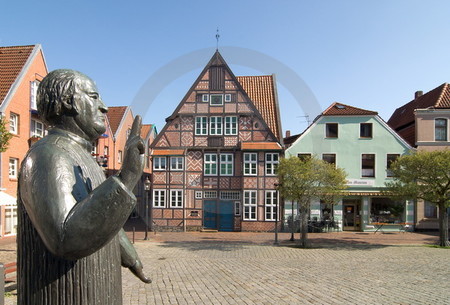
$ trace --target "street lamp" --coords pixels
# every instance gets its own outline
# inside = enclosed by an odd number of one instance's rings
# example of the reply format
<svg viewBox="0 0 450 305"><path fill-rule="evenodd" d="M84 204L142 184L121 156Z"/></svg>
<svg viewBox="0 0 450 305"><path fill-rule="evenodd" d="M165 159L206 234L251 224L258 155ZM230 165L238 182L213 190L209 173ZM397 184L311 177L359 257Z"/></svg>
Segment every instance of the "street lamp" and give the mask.
<svg viewBox="0 0 450 305"><path fill-rule="evenodd" d="M149 218L148 196L148 194L149 190L150 192L151 185L151 181L150 181L148 176L147 176L144 182L145 198L145 214L146 218L145 231L145 235L144 240L148 240Z"/></svg>

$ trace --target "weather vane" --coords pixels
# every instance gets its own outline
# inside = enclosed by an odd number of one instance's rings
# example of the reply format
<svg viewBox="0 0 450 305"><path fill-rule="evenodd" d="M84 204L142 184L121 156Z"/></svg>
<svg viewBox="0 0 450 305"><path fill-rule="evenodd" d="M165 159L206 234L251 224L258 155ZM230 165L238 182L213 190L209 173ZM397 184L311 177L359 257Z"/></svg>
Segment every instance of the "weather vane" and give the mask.
<svg viewBox="0 0 450 305"><path fill-rule="evenodd" d="M216 46L216 50L218 50L219 40L220 37L219 32L219 28L217 28L216 35L215 36L217 41Z"/></svg>

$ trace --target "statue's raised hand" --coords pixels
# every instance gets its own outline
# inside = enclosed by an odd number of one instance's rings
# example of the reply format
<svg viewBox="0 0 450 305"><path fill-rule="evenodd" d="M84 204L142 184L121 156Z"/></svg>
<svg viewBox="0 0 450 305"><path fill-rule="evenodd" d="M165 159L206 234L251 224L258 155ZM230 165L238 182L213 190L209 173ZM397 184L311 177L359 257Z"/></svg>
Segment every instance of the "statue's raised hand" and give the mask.
<svg viewBox="0 0 450 305"><path fill-rule="evenodd" d="M122 167L120 171L119 176L122 181L128 189L133 190L136 184L139 180L142 174L144 166L144 157L145 147L144 142L140 136L142 124L142 119L138 114L134 120L129 136L126 143Z"/></svg>

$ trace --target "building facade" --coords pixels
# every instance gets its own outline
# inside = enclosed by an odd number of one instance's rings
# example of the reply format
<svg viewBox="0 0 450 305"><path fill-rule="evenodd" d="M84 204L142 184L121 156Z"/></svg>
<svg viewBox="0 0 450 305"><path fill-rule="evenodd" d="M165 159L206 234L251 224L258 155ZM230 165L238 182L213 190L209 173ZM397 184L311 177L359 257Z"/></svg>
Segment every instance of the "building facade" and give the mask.
<svg viewBox="0 0 450 305"><path fill-rule="evenodd" d="M319 116L297 139L285 152L286 157L295 156L302 158L313 156L333 164L345 170L347 174L347 184L348 188L344 193L344 197L338 204L332 205L326 202L315 201L311 203L310 218L324 221L331 219L339 230L352 231L373 231L379 229L380 224L383 224L383 230L397 230L406 226L412 227L414 220L414 201L394 202L382 194L385 182L393 179L389 170L390 164L401 155L407 154L411 151L412 147L392 130L375 112L357 108L339 103L334 103ZM289 214L289 204L285 214Z"/></svg>
<svg viewBox="0 0 450 305"><path fill-rule="evenodd" d="M151 198L153 224L160 230L190 230L211 229L225 231L269 231L275 229L275 220L278 216L279 198L276 188L277 181L276 170L282 151L281 127L274 75L235 77L219 52L216 52L173 113L151 146L151 155L153 168Z"/></svg>
<svg viewBox="0 0 450 305"><path fill-rule="evenodd" d="M397 109L388 121L388 124L394 129L412 145L419 151L428 151L450 149L449 127L450 117L450 88L449 84L445 83L424 94L420 91L416 92L413 100ZM439 228L439 211L436 205L418 199L416 206L416 214L415 225L417 230L427 230L431 229L436 230Z"/></svg>
<svg viewBox="0 0 450 305"><path fill-rule="evenodd" d="M0 154L0 236L16 234L17 218L16 198L20 163L31 145L45 135L45 127L37 114L36 99L36 94L39 83L48 73L43 51L40 45L0 47L0 114L8 123L6 127L13 136L9 142L8 149Z"/></svg>

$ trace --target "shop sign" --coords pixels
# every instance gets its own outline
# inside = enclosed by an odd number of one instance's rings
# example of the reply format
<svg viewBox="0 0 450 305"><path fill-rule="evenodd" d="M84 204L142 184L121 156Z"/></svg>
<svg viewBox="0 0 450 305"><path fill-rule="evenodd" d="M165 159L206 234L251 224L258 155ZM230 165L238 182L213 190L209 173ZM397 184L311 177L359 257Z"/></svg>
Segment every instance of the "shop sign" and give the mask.
<svg viewBox="0 0 450 305"><path fill-rule="evenodd" d="M374 184L374 180L366 180L354 179L350 179L348 180L347 181L347 185L350 186L373 186Z"/></svg>

